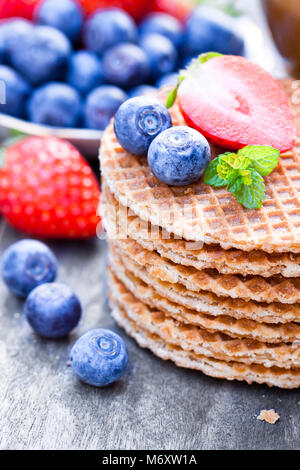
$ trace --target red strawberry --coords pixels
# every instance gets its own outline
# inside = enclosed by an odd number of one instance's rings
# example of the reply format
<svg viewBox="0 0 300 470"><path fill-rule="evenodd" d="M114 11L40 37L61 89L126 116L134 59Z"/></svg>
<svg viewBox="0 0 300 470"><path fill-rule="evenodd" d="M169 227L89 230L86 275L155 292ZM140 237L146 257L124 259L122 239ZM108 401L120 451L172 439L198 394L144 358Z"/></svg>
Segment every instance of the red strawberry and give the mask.
<svg viewBox="0 0 300 470"><path fill-rule="evenodd" d="M38 237L47 238L85 238L95 236L97 225L101 219L96 215L100 194L99 185L90 167L77 150L70 143L54 137L41 138L37 137L29 137L7 149L5 159L5 166L1 169L0 182L0 208L3 215L11 225L20 230Z"/></svg>
<svg viewBox="0 0 300 470"><path fill-rule="evenodd" d="M164 12L177 17L180 21L184 21L190 13L195 6L196 6L197 2L196 0L154 0L154 10Z"/></svg>
<svg viewBox="0 0 300 470"><path fill-rule="evenodd" d="M32 19L35 6L42 0L0 0L0 18L17 17L23 17L28 19Z"/></svg>
<svg viewBox="0 0 300 470"><path fill-rule="evenodd" d="M89 14L100 8L118 7L128 12L135 20L139 20L146 14L150 11L152 6L153 0L79 0L85 12Z"/></svg>
<svg viewBox="0 0 300 470"><path fill-rule="evenodd" d="M259 66L242 57L234 56L221 56L213 58L202 64L191 66L186 78L179 87L178 96L180 108L187 123L204 134L209 139L220 146L230 149L238 149L248 145L269 145L283 152L292 148L296 134L296 130L293 116L288 106L287 99L277 82L265 71Z"/></svg>

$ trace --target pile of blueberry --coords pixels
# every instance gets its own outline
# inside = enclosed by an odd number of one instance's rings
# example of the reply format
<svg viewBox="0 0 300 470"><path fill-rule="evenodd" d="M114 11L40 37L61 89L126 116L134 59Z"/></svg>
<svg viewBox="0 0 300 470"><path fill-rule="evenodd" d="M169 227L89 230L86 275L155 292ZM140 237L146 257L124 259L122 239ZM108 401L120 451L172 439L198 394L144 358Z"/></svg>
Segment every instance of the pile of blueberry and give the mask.
<svg viewBox="0 0 300 470"><path fill-rule="evenodd" d="M2 260L2 278L12 293L20 297L25 298L24 313L29 324L36 333L45 338L54 339L63 338L76 327L81 317L82 309L78 298L67 285L54 281L56 277L58 264L55 256L49 248L42 242L31 239L26 239L15 243L5 250ZM90 385L99 386L106 386L119 379L124 373L128 359L125 343L116 333L105 329L95 329L87 332L76 341L71 351L70 362L73 370L79 378Z"/></svg>
<svg viewBox="0 0 300 470"><path fill-rule="evenodd" d="M172 120L167 108L160 103L155 97L145 96L140 96L129 99L121 105L115 116L114 125L115 134L122 147L133 155L148 157L148 163L154 175L162 182L174 186L183 186L196 182L204 172L210 160L211 154L209 143L201 133L188 126L172 126Z"/></svg>
<svg viewBox="0 0 300 470"><path fill-rule="evenodd" d="M0 80L6 84L6 104L0 104L0 112L27 119L35 123L58 127L79 127L103 130L122 103L129 97L154 93L157 87L176 83L177 77L176 70L201 53L212 50L221 53L242 55L244 50L244 41L234 32L231 18L217 10L202 7L196 8L184 26L173 16L161 13L151 13L138 26L127 13L119 9L101 9L85 19L79 4L74 0L43 0L36 10L34 24L23 19L3 20L0 26Z"/></svg>

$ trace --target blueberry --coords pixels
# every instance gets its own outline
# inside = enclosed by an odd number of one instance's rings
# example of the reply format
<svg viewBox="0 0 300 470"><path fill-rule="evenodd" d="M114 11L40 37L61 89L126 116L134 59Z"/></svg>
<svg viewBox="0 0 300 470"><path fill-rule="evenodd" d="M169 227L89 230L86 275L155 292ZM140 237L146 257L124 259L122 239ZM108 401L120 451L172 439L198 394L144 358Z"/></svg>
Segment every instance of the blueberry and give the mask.
<svg viewBox="0 0 300 470"><path fill-rule="evenodd" d="M67 335L78 323L81 317L81 305L78 298L67 285L56 283L46 283L33 289L26 300L24 307L24 312L27 320L35 332L46 338L58 339Z"/></svg>
<svg viewBox="0 0 300 470"><path fill-rule="evenodd" d="M84 108L84 123L87 128L104 130L108 124L110 120L115 114L121 104L127 99L127 95L120 88L110 85L104 85L95 89L87 96Z"/></svg>
<svg viewBox="0 0 300 470"><path fill-rule="evenodd" d="M157 94L157 89L151 85L143 84L144 85L140 85L130 90L129 94L128 94L130 98L131 98L139 96L149 95L152 96Z"/></svg>
<svg viewBox="0 0 300 470"><path fill-rule="evenodd" d="M25 239L13 244L5 250L2 260L2 276L4 281L10 290L15 294L24 298L36 287L42 284L51 282L55 279L57 271L57 261L51 250L43 243L36 240L29 239Z"/></svg>
<svg viewBox="0 0 300 470"><path fill-rule="evenodd" d="M51 26L61 31L72 41L78 40L80 34L83 22L83 11L77 2L72 0L44 0L38 7L36 15L36 20L38 24Z"/></svg>
<svg viewBox="0 0 300 470"><path fill-rule="evenodd" d="M224 54L239 55L243 55L244 51L244 42L242 38L234 32L234 20L228 15L217 9L202 6L195 9L187 21L184 34L183 48L184 54L193 57L205 52L212 51L218 52Z"/></svg>
<svg viewBox="0 0 300 470"><path fill-rule="evenodd" d="M115 133L119 142L124 149L133 154L141 156L146 155L150 144L157 135L166 129L170 128L172 125L171 117L168 111L157 99L146 96L142 96L129 99L121 105L115 116L114 127Z"/></svg>
<svg viewBox="0 0 300 470"><path fill-rule="evenodd" d="M159 88L169 85L170 86L176 86L178 82L178 73L171 73L163 76L156 82L156 87Z"/></svg>
<svg viewBox="0 0 300 470"><path fill-rule="evenodd" d="M173 43L176 48L180 46L182 40L183 28L180 22L174 17L170 15L163 13L151 13L144 19L139 28L140 34L156 33L162 35L166 37Z"/></svg>
<svg viewBox="0 0 300 470"><path fill-rule="evenodd" d="M96 11L87 21L84 29L83 38L86 48L91 50L101 55L109 48L120 43L129 42L136 42L137 36L136 26L130 16L122 10L115 8Z"/></svg>
<svg viewBox="0 0 300 470"><path fill-rule="evenodd" d="M180 186L191 184L197 181L204 172L210 160L210 147L205 137L197 131L186 126L177 126L163 132L154 139L149 148L148 155L148 162L151 169L155 176L161 181L169 185Z"/></svg>
<svg viewBox="0 0 300 470"><path fill-rule="evenodd" d="M109 330L100 328L89 331L79 338L73 346L70 357L71 365L74 372L84 383L98 387L106 386L120 379L124 372L128 361L128 357L125 343L119 335Z"/></svg>
<svg viewBox="0 0 300 470"><path fill-rule="evenodd" d="M49 26L36 26L30 35L26 36L16 49L11 54L11 61L13 66L26 78L32 83L36 85L48 81L62 79L66 71L68 61L71 51L71 44L68 38L61 32Z"/></svg>
<svg viewBox="0 0 300 470"><path fill-rule="evenodd" d="M32 24L28 21L20 18L15 19L7 20L1 24L0 29L0 48L1 62L9 64L11 54L18 48L22 47L23 41L25 37L32 34L33 28Z"/></svg>
<svg viewBox="0 0 300 470"><path fill-rule="evenodd" d="M154 34L147 34L142 36L140 40L140 46L144 51L148 59L150 68L150 75L152 80L156 80L162 76L173 71L176 66L178 56L175 48L169 39L161 35L152 33Z"/></svg>
<svg viewBox="0 0 300 470"><path fill-rule="evenodd" d="M70 59L67 77L67 81L70 85L78 90L81 94L85 95L98 86L104 83L104 78L102 64L100 60L96 54L92 52L88 51L81 50L73 54Z"/></svg>
<svg viewBox="0 0 300 470"><path fill-rule="evenodd" d="M103 70L105 78L108 82L126 89L128 89L141 84L146 81L149 72L148 61L144 51L136 45L128 43L124 43L116 46L106 52L103 57Z"/></svg>
<svg viewBox="0 0 300 470"><path fill-rule="evenodd" d="M35 90L28 101L27 110L28 116L31 121L40 124L57 127L76 127L81 116L82 105L80 97L76 90L65 84L57 82L50 82Z"/></svg>
<svg viewBox="0 0 300 470"><path fill-rule="evenodd" d="M2 113L11 115L17 117L24 117L25 111L25 104L28 97L31 91L31 87L27 81L23 77L8 66L4 65L0 65L0 73L1 93L4 93L2 98L6 99L0 99L0 112Z"/></svg>

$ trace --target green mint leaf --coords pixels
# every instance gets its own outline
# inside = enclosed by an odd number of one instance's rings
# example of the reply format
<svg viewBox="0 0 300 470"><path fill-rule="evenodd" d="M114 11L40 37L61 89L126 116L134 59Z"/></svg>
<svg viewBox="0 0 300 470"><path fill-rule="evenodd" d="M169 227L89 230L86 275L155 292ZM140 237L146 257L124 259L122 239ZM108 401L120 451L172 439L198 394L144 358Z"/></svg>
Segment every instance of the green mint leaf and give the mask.
<svg viewBox="0 0 300 470"><path fill-rule="evenodd" d="M232 169L236 170L240 170L247 169L251 164L251 160L246 157L232 153L228 152L220 156L221 160L225 163L229 165Z"/></svg>
<svg viewBox="0 0 300 470"><path fill-rule="evenodd" d="M244 184L248 186L250 186L252 183L252 169L250 170L239 170L238 172L239 176Z"/></svg>
<svg viewBox="0 0 300 470"><path fill-rule="evenodd" d="M247 146L235 153L229 152L220 155L210 163L205 173L204 182L215 187L227 186L227 190L232 193L240 204L249 209L260 209L266 196L266 189L263 177L271 173L278 164L280 153L277 149L267 146L255 145L257 146Z"/></svg>
<svg viewBox="0 0 300 470"><path fill-rule="evenodd" d="M237 176L230 181L227 187L228 191L232 193L236 197L237 201L245 207L249 209L258 209L262 207L262 204L265 199L266 192L266 188L262 177L256 170L252 169L247 171L248 175L241 175ZM250 185L248 183L251 181Z"/></svg>
<svg viewBox="0 0 300 470"><path fill-rule="evenodd" d="M255 146L248 146L243 148L238 151L237 155L243 157L248 158L251 162L251 166L262 176L266 176L270 174L278 164L279 162L280 151L276 149L269 146L263 146L257 145Z"/></svg>
<svg viewBox="0 0 300 470"><path fill-rule="evenodd" d="M216 158L210 162L205 172L204 179L204 183L215 187L222 187L227 185L227 180L225 180L219 176L217 168L220 162L219 157Z"/></svg>
<svg viewBox="0 0 300 470"><path fill-rule="evenodd" d="M235 170L232 165L232 160L235 156L235 154L232 154L228 152L224 154L223 154L218 157L219 158L219 162L217 166L217 172L220 178L226 180L227 182L231 175L231 174L235 172Z"/></svg>
<svg viewBox="0 0 300 470"><path fill-rule="evenodd" d="M226 153L219 155L219 164L217 168L218 173L221 178L228 180L232 173L238 170L246 170L250 166L251 162L247 157L239 156L237 154L230 152L226 152Z"/></svg>

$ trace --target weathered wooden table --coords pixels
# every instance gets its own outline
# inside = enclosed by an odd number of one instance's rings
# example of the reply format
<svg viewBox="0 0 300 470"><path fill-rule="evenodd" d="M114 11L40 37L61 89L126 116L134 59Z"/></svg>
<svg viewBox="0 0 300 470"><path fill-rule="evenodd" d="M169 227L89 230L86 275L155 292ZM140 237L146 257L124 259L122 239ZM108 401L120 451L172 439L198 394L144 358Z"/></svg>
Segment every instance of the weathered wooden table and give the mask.
<svg viewBox="0 0 300 470"><path fill-rule="evenodd" d="M147 351L140 348L113 324L107 304L105 283L106 265L106 246L104 241L96 240L88 242L62 242L50 243L60 262L59 281L68 283L78 294L83 304L83 318L78 327L67 340L47 341L36 336L27 324L22 313L23 303L10 294L0 280L0 449L222 449L300 449L300 391L282 391L261 386L232 383L213 379L196 372L179 369L171 363L160 360ZM122 335L128 347L130 362L125 376L116 384L106 389L96 389L79 382L67 365L70 349L77 337L87 330L99 326L113 328ZM5 247L22 237L2 222L0 226L0 256ZM280 421L273 426L256 419L261 409L274 408L281 416Z"/></svg>
<svg viewBox="0 0 300 470"><path fill-rule="evenodd" d="M89 242L62 242L50 243L60 262L59 281L69 284L79 296L83 305L83 318L78 327L68 339L54 342L41 339L32 332L22 315L23 303L10 294L0 280L0 449L9 449L192 449L300 449L300 391L282 391L262 386L216 380L196 372L180 369L171 363L160 360L147 351L140 348L115 326L109 314L105 281L106 269L106 246L104 241L96 240ZM128 348L130 360L128 369L122 380L107 389L96 389L83 384L75 377L67 364L71 347L77 337L89 329L99 326L113 328L123 336ZM22 237L0 220L0 255L7 246ZM274 426L256 420L260 410L274 408L282 417ZM257 0L251 2L240 2L244 9L249 6L254 16L260 20Z"/></svg>

